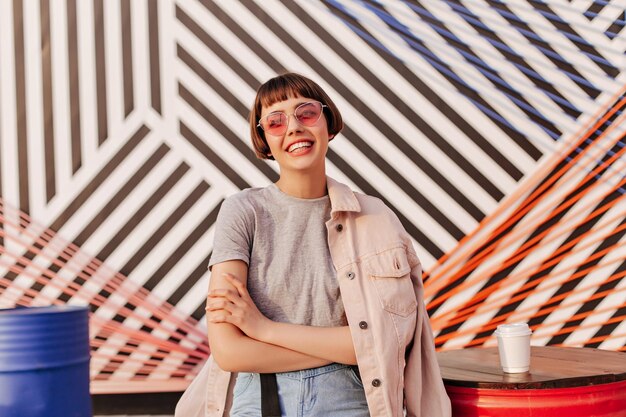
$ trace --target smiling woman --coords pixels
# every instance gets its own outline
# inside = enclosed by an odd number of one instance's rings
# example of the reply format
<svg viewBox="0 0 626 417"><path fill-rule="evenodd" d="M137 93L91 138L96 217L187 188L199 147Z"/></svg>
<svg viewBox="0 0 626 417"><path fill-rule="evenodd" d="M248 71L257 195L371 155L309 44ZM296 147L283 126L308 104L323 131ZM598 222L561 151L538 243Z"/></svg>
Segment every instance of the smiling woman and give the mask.
<svg viewBox="0 0 626 417"><path fill-rule="evenodd" d="M326 194L325 181L318 180L325 177L325 159L329 141L343 129L343 121L339 111L329 96L314 82L297 74L289 73L269 80L259 88L250 116L250 124L253 146L258 157L264 159L272 159L278 162L281 175L277 184L281 190L297 197L307 198L318 197Z"/></svg>
<svg viewBox="0 0 626 417"><path fill-rule="evenodd" d="M269 149L268 157L270 156L278 162L281 176L277 184L281 189L289 194L305 198L314 198L326 194L324 181L319 181L318 176L325 176L325 160L328 144L332 137L329 133L326 118L323 113L323 109L328 106L317 101L313 101L311 97L297 95L262 107L262 115L257 126L263 130L266 145ZM317 185L316 194L307 196L307 191L302 192L302 184Z"/></svg>
<svg viewBox="0 0 626 417"><path fill-rule="evenodd" d="M208 335L212 355L199 376L184 394L176 410L176 416L296 416L303 408L312 416L367 417L407 415L418 417L448 417L451 412L436 360L432 335L423 299L420 264L409 237L394 213L377 198L354 192L326 175L326 154L331 140L344 128L340 112L327 94L312 80L290 72L267 81L259 88L250 116L251 139L258 158L276 160L280 170L280 180L266 187L242 190L224 201L217 219L213 252L209 264L211 276L207 305Z"/></svg>

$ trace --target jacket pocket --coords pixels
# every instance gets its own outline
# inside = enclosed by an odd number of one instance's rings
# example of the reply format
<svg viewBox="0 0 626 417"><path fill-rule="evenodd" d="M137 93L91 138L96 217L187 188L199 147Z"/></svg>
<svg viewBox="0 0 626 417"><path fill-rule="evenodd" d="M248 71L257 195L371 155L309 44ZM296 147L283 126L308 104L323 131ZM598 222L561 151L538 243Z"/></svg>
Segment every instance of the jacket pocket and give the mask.
<svg viewBox="0 0 626 417"><path fill-rule="evenodd" d="M416 310L417 306L416 294L410 276L411 268L408 260L406 251L404 247L396 247L371 256L364 260L364 265L373 282L374 287L383 308L388 312L402 316L406 316L412 313Z"/></svg>

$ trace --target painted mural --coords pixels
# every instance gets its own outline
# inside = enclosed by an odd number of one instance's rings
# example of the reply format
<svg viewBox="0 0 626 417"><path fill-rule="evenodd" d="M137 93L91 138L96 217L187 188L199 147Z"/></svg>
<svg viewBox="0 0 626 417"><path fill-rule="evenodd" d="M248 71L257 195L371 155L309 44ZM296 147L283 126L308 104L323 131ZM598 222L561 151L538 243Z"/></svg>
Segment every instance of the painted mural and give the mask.
<svg viewBox="0 0 626 417"><path fill-rule="evenodd" d="M256 159L249 143L247 116L257 85L278 73L294 70L318 81L341 109L347 127L331 144L328 156L329 175L392 206L411 237L424 266L427 301L438 350L496 344L491 332L502 322L527 321L533 329L533 344L626 350L626 122L626 41L624 0L462 0L0 0L0 307L59 304L90 305L93 392L182 390L209 354L203 318L215 219L224 198L240 189L264 186L278 179L277 165Z"/></svg>

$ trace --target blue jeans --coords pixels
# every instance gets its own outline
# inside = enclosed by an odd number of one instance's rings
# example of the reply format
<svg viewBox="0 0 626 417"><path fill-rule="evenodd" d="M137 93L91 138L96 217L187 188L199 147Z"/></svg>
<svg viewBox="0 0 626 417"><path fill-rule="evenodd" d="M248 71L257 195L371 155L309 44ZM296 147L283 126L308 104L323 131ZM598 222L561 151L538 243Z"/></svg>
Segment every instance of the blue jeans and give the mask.
<svg viewBox="0 0 626 417"><path fill-rule="evenodd" d="M365 394L362 383L354 367L335 363L326 366L298 371L277 373L277 384L282 417L321 417L325 416L340 417L369 417ZM230 413L230 417L261 417L261 399L260 376L256 373L242 373L238 374L234 389L233 404Z"/></svg>

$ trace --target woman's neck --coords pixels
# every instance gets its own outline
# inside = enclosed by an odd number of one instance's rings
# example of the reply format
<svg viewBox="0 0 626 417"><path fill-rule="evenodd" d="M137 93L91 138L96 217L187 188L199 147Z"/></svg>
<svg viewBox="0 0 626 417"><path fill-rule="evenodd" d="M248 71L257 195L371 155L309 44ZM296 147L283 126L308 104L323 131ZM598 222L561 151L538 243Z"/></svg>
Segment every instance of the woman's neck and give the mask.
<svg viewBox="0 0 626 417"><path fill-rule="evenodd" d="M327 194L326 181L325 173L315 175L300 173L293 173L289 175L282 173L279 180L276 183L279 189L284 193L297 198L310 199L322 197Z"/></svg>

